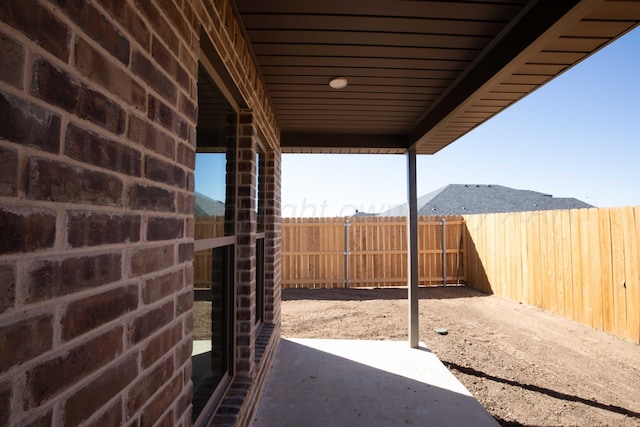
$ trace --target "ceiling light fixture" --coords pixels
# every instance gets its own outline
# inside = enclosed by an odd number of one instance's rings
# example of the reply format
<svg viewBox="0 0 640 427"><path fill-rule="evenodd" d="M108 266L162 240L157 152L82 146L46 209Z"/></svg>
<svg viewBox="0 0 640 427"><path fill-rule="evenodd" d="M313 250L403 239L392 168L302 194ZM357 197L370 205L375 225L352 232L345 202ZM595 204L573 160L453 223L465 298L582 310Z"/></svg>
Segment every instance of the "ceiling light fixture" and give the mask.
<svg viewBox="0 0 640 427"><path fill-rule="evenodd" d="M347 79L344 77L332 77L329 82L329 86L334 89L342 89L346 87L348 83Z"/></svg>

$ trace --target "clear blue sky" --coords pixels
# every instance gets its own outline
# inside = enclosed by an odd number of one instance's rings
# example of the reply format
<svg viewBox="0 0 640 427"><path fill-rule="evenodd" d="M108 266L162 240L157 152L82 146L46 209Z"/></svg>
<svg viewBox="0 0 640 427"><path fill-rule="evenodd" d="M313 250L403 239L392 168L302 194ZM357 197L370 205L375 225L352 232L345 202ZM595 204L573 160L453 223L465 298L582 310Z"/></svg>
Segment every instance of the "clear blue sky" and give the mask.
<svg viewBox="0 0 640 427"><path fill-rule="evenodd" d="M640 27L629 33L434 155L418 157L418 196L449 184L494 184L546 193L558 197L573 197L600 207L640 205ZM406 201L406 157L402 155L352 155L284 154L282 172L282 216L340 216L353 214L356 209L369 212L379 212Z"/></svg>

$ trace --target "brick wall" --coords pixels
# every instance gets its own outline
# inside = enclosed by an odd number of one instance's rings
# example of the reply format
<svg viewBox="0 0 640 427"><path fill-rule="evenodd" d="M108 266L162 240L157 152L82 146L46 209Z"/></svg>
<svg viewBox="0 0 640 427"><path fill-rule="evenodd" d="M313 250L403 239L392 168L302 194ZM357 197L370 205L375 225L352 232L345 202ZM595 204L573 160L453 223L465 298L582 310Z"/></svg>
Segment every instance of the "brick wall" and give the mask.
<svg viewBox="0 0 640 427"><path fill-rule="evenodd" d="M237 349L236 374L243 377L252 378L254 374L255 364L255 337L257 332L255 327L256 311L256 235L257 231L256 194L256 162L257 142L255 138L252 113L243 110L239 117L239 121L237 193L237 216L238 224L236 237L237 245L236 249L237 259L237 309L236 342Z"/></svg>
<svg viewBox="0 0 640 427"><path fill-rule="evenodd" d="M271 149L277 149L279 134L267 96L227 1L41 0L5 0L0 8L0 197L0 412L0 425L191 425L191 343L193 287L193 176L197 111L197 71L201 22L250 108L253 126L260 129ZM274 271L270 277L272 294L278 293L277 249L270 252ZM262 383L262 367L255 371L248 387L255 398ZM255 360L255 332L249 339L249 351L240 360ZM277 245L279 229L271 227L271 240ZM279 317L275 311L267 316L272 322ZM273 343L263 353L272 354ZM250 414L252 402L243 406ZM280 201L272 202L275 213ZM273 193L279 200L279 185Z"/></svg>
<svg viewBox="0 0 640 427"><path fill-rule="evenodd" d="M280 324L281 280L281 159L281 151L277 149L266 153L266 193L265 256L265 321L278 325Z"/></svg>

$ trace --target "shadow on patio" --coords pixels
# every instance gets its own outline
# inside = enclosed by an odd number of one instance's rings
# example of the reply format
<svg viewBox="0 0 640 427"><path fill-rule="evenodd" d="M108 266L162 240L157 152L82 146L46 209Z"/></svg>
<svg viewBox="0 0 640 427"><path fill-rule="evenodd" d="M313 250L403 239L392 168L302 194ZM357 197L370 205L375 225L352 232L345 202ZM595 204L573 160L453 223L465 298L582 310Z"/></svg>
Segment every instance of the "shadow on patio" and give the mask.
<svg viewBox="0 0 640 427"><path fill-rule="evenodd" d="M309 427L430 425L437 426L498 426L496 422L434 355L422 344L419 349L411 349L406 341L325 340L319 339L283 339L280 342L269 378L254 423L254 427L286 426Z"/></svg>

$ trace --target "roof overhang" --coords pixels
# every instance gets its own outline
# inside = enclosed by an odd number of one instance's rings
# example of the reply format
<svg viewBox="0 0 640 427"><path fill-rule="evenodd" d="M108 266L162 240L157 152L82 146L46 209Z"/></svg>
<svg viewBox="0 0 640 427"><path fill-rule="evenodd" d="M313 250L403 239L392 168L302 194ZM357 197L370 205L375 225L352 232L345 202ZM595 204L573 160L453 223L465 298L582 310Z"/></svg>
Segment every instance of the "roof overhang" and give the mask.
<svg viewBox="0 0 640 427"><path fill-rule="evenodd" d="M640 21L640 1L558 0L482 2L327 0L320 2L235 0L236 8L271 100L281 131L281 145L284 152L335 152L398 153L414 147L418 154L433 154L638 25ZM350 83L338 91L327 85L333 76L345 76Z"/></svg>

